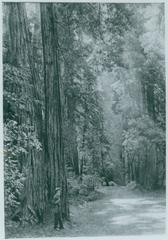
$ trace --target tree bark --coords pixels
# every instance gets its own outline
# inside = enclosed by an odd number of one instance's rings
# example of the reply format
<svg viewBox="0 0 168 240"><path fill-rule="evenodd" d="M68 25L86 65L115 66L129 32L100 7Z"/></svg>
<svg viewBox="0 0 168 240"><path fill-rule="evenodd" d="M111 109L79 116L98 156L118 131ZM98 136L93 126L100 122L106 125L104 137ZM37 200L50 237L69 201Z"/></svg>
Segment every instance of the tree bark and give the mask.
<svg viewBox="0 0 168 240"><path fill-rule="evenodd" d="M41 26L43 49L44 78L45 94L45 149L46 153L45 160L48 164L47 171L48 169L48 187L49 199L53 198L55 187L60 187L62 192L61 197L61 213L64 218L69 218L69 209L67 195L67 182L65 168L64 152L63 143L63 122L62 115L63 115L62 88L60 76L60 65L58 44L57 17L57 8L56 4L48 3L50 4L42 4L40 5L41 9Z"/></svg>
<svg viewBox="0 0 168 240"><path fill-rule="evenodd" d="M25 4L21 3L11 3L6 5L8 9L8 13L9 39L9 63L17 67L24 68L24 67L29 68L31 76L29 84L33 85L31 95L32 93L32 100L31 106L27 105L27 107L31 113L27 116L22 113L20 118L22 123L26 123L28 118L29 124L33 125L33 126L38 138L43 145L43 126L42 111L40 103L39 105L40 98L38 90L38 85L40 81L37 71L34 65L33 59L32 48L30 40L30 33L28 27L28 22L26 14ZM37 213L42 213L37 216L38 220L42 220L42 216L45 209L46 204L46 195L44 171L44 159L42 151L38 152L35 150L30 150L27 157L25 155L26 169L26 178L24 191L25 199L23 200L24 204L22 204L24 217L29 216L29 212L28 208L33 209ZM22 89L22 91L27 91L26 89Z"/></svg>

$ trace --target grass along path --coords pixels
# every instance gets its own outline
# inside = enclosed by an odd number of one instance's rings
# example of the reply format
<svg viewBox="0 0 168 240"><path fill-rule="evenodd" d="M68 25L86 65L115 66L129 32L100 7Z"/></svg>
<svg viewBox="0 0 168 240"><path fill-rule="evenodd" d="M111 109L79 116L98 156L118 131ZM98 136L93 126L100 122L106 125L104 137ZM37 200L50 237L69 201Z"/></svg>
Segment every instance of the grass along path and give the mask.
<svg viewBox="0 0 168 240"><path fill-rule="evenodd" d="M125 235L148 234L162 234L165 230L165 218L166 216L165 197L163 193L144 193L137 191L132 191L125 187L102 187L98 190L104 193L104 197L102 199L87 203L83 205L75 206L71 206L71 223L65 223L65 229L56 232L53 228L53 216L50 216L47 222L43 225L39 225L31 226L20 229L14 229L7 233L6 237L39 237L62 236L66 237L79 236Z"/></svg>

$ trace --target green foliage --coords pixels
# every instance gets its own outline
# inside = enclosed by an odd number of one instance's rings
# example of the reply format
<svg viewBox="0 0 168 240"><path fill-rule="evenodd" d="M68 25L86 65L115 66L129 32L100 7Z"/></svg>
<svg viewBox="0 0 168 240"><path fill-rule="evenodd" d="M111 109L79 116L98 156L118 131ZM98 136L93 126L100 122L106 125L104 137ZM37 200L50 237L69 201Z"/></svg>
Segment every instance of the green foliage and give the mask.
<svg viewBox="0 0 168 240"><path fill-rule="evenodd" d="M83 177L83 181L82 183L85 187L86 185L86 188L90 191L94 191L99 184L99 179L98 175L94 174L95 175L84 175Z"/></svg>
<svg viewBox="0 0 168 240"><path fill-rule="evenodd" d="M165 140L165 135L164 131L155 124L154 123L148 116L143 116L143 117L135 119L130 120L128 123L128 130L125 130L123 133L123 142L122 144L126 151L133 153L140 150L147 145L155 144L159 144L159 146L164 146Z"/></svg>
<svg viewBox="0 0 168 240"><path fill-rule="evenodd" d="M135 180L138 183L142 184L146 188L152 189L160 187L163 185L164 177L165 154L165 133L162 128L161 128L154 123L152 119L149 118L149 116L142 116L142 117L128 121L128 129L123 132L123 140L122 144L123 148L123 155L125 159L126 163L126 167L129 181ZM151 177L149 180L146 175L151 173ZM132 170L128 167L131 166Z"/></svg>
<svg viewBox="0 0 168 240"><path fill-rule="evenodd" d="M4 108L4 122L8 119L12 119L18 121L19 121L20 116L22 112L23 113L28 114L30 111L30 106L32 102L32 98L30 96L30 92L32 91L32 87L30 83L30 73L28 69L29 68L17 68L13 66L8 64L4 64L3 66L3 70L4 90L3 94Z"/></svg>
<svg viewBox="0 0 168 240"><path fill-rule="evenodd" d="M100 177L101 177L103 181L107 182L115 180L114 179L114 163L113 165L112 161L105 161L104 164L103 168L100 170Z"/></svg>
<svg viewBox="0 0 168 240"><path fill-rule="evenodd" d="M21 202L21 195L23 195L24 185L25 180L26 176L26 164L27 160L26 159L30 153L33 148L40 152L41 148L41 145L36 136L34 131L32 127L24 124L20 125L14 120L10 120L4 124L4 156L5 178L5 207L7 215L10 215L14 213L16 209L20 206Z"/></svg>
<svg viewBox="0 0 168 240"><path fill-rule="evenodd" d="M21 207L22 202L22 198L24 194L25 189L26 169L27 162L32 150L41 151L41 144L37 138L34 127L30 123L30 119L25 117L30 114L32 102L32 98L30 97L30 93L32 89L30 82L30 73L28 69L23 67L17 68L13 66L8 64L4 64L3 74L4 78L4 157L5 179L5 212L7 217L12 216L19 207ZM25 119L23 122L23 118Z"/></svg>

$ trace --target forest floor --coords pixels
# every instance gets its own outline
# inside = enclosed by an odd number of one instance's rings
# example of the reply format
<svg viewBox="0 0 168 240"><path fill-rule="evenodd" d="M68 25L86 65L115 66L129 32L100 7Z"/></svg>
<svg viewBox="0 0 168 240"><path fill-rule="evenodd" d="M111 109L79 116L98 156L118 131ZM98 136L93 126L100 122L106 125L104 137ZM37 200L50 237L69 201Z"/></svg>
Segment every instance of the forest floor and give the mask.
<svg viewBox="0 0 168 240"><path fill-rule="evenodd" d="M122 235L157 234L162 234L165 232L166 202L165 193L161 192L143 192L139 190L131 190L127 187L123 187L100 187L98 190L104 195L100 199L80 205L73 204L70 208L71 214L71 223L65 223L63 230L57 231L53 230L53 216L48 218L46 223L42 225L36 225L23 228L10 228L6 229L6 238L23 237L48 237L61 236L65 237L84 236Z"/></svg>

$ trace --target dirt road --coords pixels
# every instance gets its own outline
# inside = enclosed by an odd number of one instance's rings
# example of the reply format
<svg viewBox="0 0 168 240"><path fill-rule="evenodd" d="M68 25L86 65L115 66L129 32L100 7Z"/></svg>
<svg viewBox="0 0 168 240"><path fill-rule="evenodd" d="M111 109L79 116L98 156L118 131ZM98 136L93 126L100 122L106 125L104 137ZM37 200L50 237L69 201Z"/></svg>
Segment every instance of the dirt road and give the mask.
<svg viewBox="0 0 168 240"><path fill-rule="evenodd" d="M41 226L36 226L27 228L12 234L13 235L9 237L36 237L63 236L65 237L80 236L125 235L148 234L160 234L164 233L165 227L165 201L164 194L159 194L145 193L133 191L130 190L126 187L103 187L98 190L103 192L104 196L102 199L87 203L83 205L71 207L71 214L72 224L65 224L65 229L58 231L54 231L53 226L53 218L51 217L49 221L45 225Z"/></svg>

